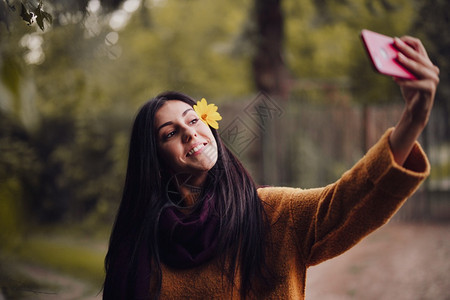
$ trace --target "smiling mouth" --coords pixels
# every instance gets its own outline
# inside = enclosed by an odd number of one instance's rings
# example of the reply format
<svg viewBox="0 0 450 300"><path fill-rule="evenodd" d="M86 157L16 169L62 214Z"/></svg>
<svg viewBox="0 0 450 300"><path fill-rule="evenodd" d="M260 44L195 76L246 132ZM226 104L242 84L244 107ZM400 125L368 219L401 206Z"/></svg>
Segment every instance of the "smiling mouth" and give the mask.
<svg viewBox="0 0 450 300"><path fill-rule="evenodd" d="M202 149L207 145L207 143L204 143L200 144L191 149L188 153L187 156L189 156L193 155Z"/></svg>

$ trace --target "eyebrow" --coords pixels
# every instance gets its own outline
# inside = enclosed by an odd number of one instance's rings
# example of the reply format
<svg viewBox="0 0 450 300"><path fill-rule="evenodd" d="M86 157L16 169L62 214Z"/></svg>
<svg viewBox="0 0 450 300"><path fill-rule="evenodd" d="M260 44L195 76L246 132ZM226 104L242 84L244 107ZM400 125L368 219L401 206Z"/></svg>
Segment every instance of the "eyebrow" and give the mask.
<svg viewBox="0 0 450 300"><path fill-rule="evenodd" d="M173 124L173 122L171 121L169 121L165 123L158 127L157 132L159 132L163 127ZM186 109L184 112L183 112L181 116L183 117L187 116L186 115L189 111L193 111L193 109L191 108Z"/></svg>

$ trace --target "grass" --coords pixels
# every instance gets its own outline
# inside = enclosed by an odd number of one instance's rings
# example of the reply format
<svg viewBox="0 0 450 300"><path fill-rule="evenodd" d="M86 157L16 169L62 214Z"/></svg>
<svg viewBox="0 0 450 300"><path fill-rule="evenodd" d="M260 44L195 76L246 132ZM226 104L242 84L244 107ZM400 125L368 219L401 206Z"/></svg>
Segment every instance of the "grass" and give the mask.
<svg viewBox="0 0 450 300"><path fill-rule="evenodd" d="M86 245L82 242L78 243L74 241L68 242L65 240L51 239L44 237L34 237L23 241L15 250L14 256L20 260L50 268L55 270L87 281L94 285L101 285L103 281L104 275L103 261L105 253L93 246Z"/></svg>

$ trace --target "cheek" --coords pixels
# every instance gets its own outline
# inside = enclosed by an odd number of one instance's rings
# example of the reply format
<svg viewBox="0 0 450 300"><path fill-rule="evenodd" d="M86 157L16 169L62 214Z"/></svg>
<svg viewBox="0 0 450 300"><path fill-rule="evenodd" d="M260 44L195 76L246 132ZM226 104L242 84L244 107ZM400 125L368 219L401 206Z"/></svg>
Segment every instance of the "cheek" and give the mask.
<svg viewBox="0 0 450 300"><path fill-rule="evenodd" d="M217 143L213 135L211 133L210 140L211 147L208 154L210 160L213 165L217 162L218 156L218 148Z"/></svg>
<svg viewBox="0 0 450 300"><path fill-rule="evenodd" d="M201 123L199 126L198 130L202 136L206 137L211 141L214 143L215 143L215 139L213 134L209 126L202 122Z"/></svg>
<svg viewBox="0 0 450 300"><path fill-rule="evenodd" d="M164 146L160 146L159 148L159 152L160 156L164 163L168 166L172 166L178 161L181 154L181 151L175 147L171 147L170 145L166 145Z"/></svg>

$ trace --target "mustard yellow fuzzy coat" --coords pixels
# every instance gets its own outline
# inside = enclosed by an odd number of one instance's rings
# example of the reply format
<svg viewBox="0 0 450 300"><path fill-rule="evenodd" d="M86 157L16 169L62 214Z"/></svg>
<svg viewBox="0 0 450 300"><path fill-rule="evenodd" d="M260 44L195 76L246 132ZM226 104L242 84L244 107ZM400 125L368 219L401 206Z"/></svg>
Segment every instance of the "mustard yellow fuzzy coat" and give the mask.
<svg viewBox="0 0 450 300"><path fill-rule="evenodd" d="M345 173L337 182L323 188L305 190L296 188L270 187L258 189L258 193L264 204L271 226L269 234L270 247L268 264L277 277L273 286L262 294L249 296L255 299L304 299L307 268L343 253L373 231L387 222L426 177L429 173L429 163L420 146L416 144L404 166L399 166L393 159L388 140L390 129L383 136L353 168ZM239 299L239 292L236 288L232 289L227 281L223 279L216 260L200 266L185 270L176 270L163 265L162 270L163 275L161 299ZM238 278L236 283L239 288Z"/></svg>

